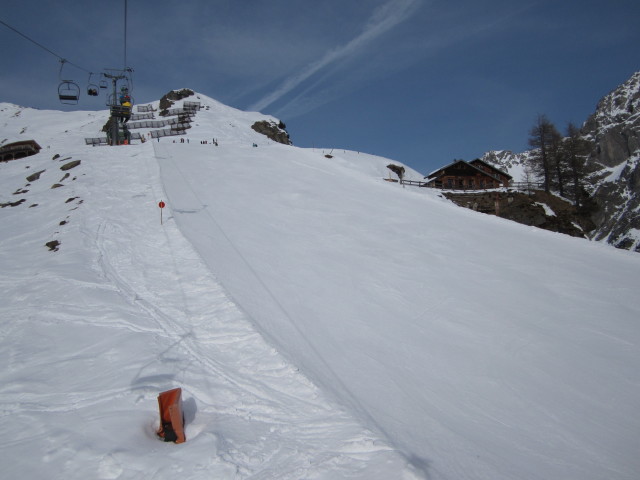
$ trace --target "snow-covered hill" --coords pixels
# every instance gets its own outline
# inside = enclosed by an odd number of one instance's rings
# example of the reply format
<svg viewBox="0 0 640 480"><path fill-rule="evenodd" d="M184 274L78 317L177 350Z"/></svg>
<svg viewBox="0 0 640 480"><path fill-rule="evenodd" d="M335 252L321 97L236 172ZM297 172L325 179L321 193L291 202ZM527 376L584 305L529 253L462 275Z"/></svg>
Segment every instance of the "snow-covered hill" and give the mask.
<svg viewBox="0 0 640 480"><path fill-rule="evenodd" d="M34 138L44 149L37 155L0 164L0 204L24 202L1 209L0 369L3 442L0 457L7 478L61 478L396 479L634 479L640 468L636 450L640 429L637 413L640 394L640 304L635 289L640 272L639 256L603 245L543 231L455 207L432 191L387 182L389 159L338 150L303 149L272 142L249 127L264 115L237 111L199 94L187 99L203 103L186 135L117 147L86 147L84 137L96 137L107 119L107 112L54 112L0 105L0 137L8 142ZM156 439L158 392L177 386L183 389L187 442L178 446ZM59 168L78 159L81 163L65 172ZM422 176L405 166L408 179ZM59 241L57 251L46 248L45 243ZM159 199L166 202L161 225Z"/></svg>

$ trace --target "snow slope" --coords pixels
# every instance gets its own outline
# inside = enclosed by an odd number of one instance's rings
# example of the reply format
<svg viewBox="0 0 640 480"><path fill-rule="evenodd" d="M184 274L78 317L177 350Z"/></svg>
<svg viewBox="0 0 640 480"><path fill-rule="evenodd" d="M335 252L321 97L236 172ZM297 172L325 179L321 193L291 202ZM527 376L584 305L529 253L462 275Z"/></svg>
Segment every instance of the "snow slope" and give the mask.
<svg viewBox="0 0 640 480"><path fill-rule="evenodd" d="M200 95L208 110L200 110L184 144L169 138L126 147L85 147L82 138L95 136L106 119L106 112L45 112L0 105L1 137L12 141L34 137L45 149L37 156L0 164L0 204L25 197L23 205L0 209L1 424L4 432L0 460L8 478L127 478L332 479L635 479L640 468L638 456L640 391L640 302L636 293L640 267L638 255L457 208L430 191L386 182L388 159L352 152L303 149L273 143L248 128L263 115L236 111ZM183 387L187 442L178 446L155 439L158 392L178 386ZM82 161L65 180L59 166L77 158ZM42 170L41 178L26 185L26 175ZM59 239L59 251L49 251L43 244ZM167 202L161 226L157 201ZM199 141L218 138L219 147Z"/></svg>

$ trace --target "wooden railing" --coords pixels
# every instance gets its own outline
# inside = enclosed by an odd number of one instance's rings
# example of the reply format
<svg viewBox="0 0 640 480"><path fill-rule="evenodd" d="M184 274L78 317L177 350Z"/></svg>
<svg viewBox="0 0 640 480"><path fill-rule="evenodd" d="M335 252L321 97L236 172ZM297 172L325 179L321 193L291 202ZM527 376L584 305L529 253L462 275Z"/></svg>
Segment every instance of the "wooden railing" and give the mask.
<svg viewBox="0 0 640 480"><path fill-rule="evenodd" d="M427 187L427 185L425 181L421 181L411 180L402 179L401 178L400 183L404 185L409 185L421 187Z"/></svg>
<svg viewBox="0 0 640 480"><path fill-rule="evenodd" d="M420 187L437 188L441 190L466 191L474 191L493 190L499 188L505 188L513 190L524 191L540 190L544 189L544 182L511 182L508 187L501 186L493 187L469 187L441 186L429 185L426 181L422 181L402 179L398 182L403 185L407 185Z"/></svg>

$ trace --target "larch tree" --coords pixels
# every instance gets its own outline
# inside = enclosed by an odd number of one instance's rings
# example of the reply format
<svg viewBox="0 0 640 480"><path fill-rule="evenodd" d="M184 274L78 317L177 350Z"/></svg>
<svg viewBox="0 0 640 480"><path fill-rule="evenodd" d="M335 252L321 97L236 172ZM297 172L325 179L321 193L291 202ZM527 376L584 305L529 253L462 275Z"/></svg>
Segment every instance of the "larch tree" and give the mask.
<svg viewBox="0 0 640 480"><path fill-rule="evenodd" d="M543 179L545 192L549 192L555 163L554 155L557 154L558 149L556 148L560 139L560 135L556 128L548 119L545 115L538 115L536 122L530 131L529 145L535 149L531 158L532 165Z"/></svg>

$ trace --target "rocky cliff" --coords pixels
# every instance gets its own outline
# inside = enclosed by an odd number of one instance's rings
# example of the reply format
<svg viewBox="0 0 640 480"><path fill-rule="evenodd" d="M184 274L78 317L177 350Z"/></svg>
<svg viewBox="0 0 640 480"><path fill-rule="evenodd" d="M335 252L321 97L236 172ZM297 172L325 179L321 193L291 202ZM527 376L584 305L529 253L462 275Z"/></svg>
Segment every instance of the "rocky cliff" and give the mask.
<svg viewBox="0 0 640 480"><path fill-rule="evenodd" d="M286 130L286 126L281 120L278 125L273 121L262 120L254 123L251 127L253 130L266 136L276 142L288 145L292 145L288 132Z"/></svg>
<svg viewBox="0 0 640 480"><path fill-rule="evenodd" d="M585 188L590 196L588 204L589 214L594 227L586 235L593 240L604 241L619 248L628 249L640 252L640 71L599 101L595 111L582 125L580 132L583 137L591 141L593 148L586 161L586 170L589 172L585 180ZM524 171L532 152L515 153L507 151L493 151L485 154L482 159L508 171L514 177L514 181L524 181ZM584 215L584 209L578 215Z"/></svg>
<svg viewBox="0 0 640 480"><path fill-rule="evenodd" d="M581 130L582 135L594 141L595 147L587 161L593 172L589 178L590 192L597 206L592 218L597 226L591 237L597 240L604 240L616 247L640 251L640 72L637 72L626 82L607 95L599 102L595 112L584 124Z"/></svg>

